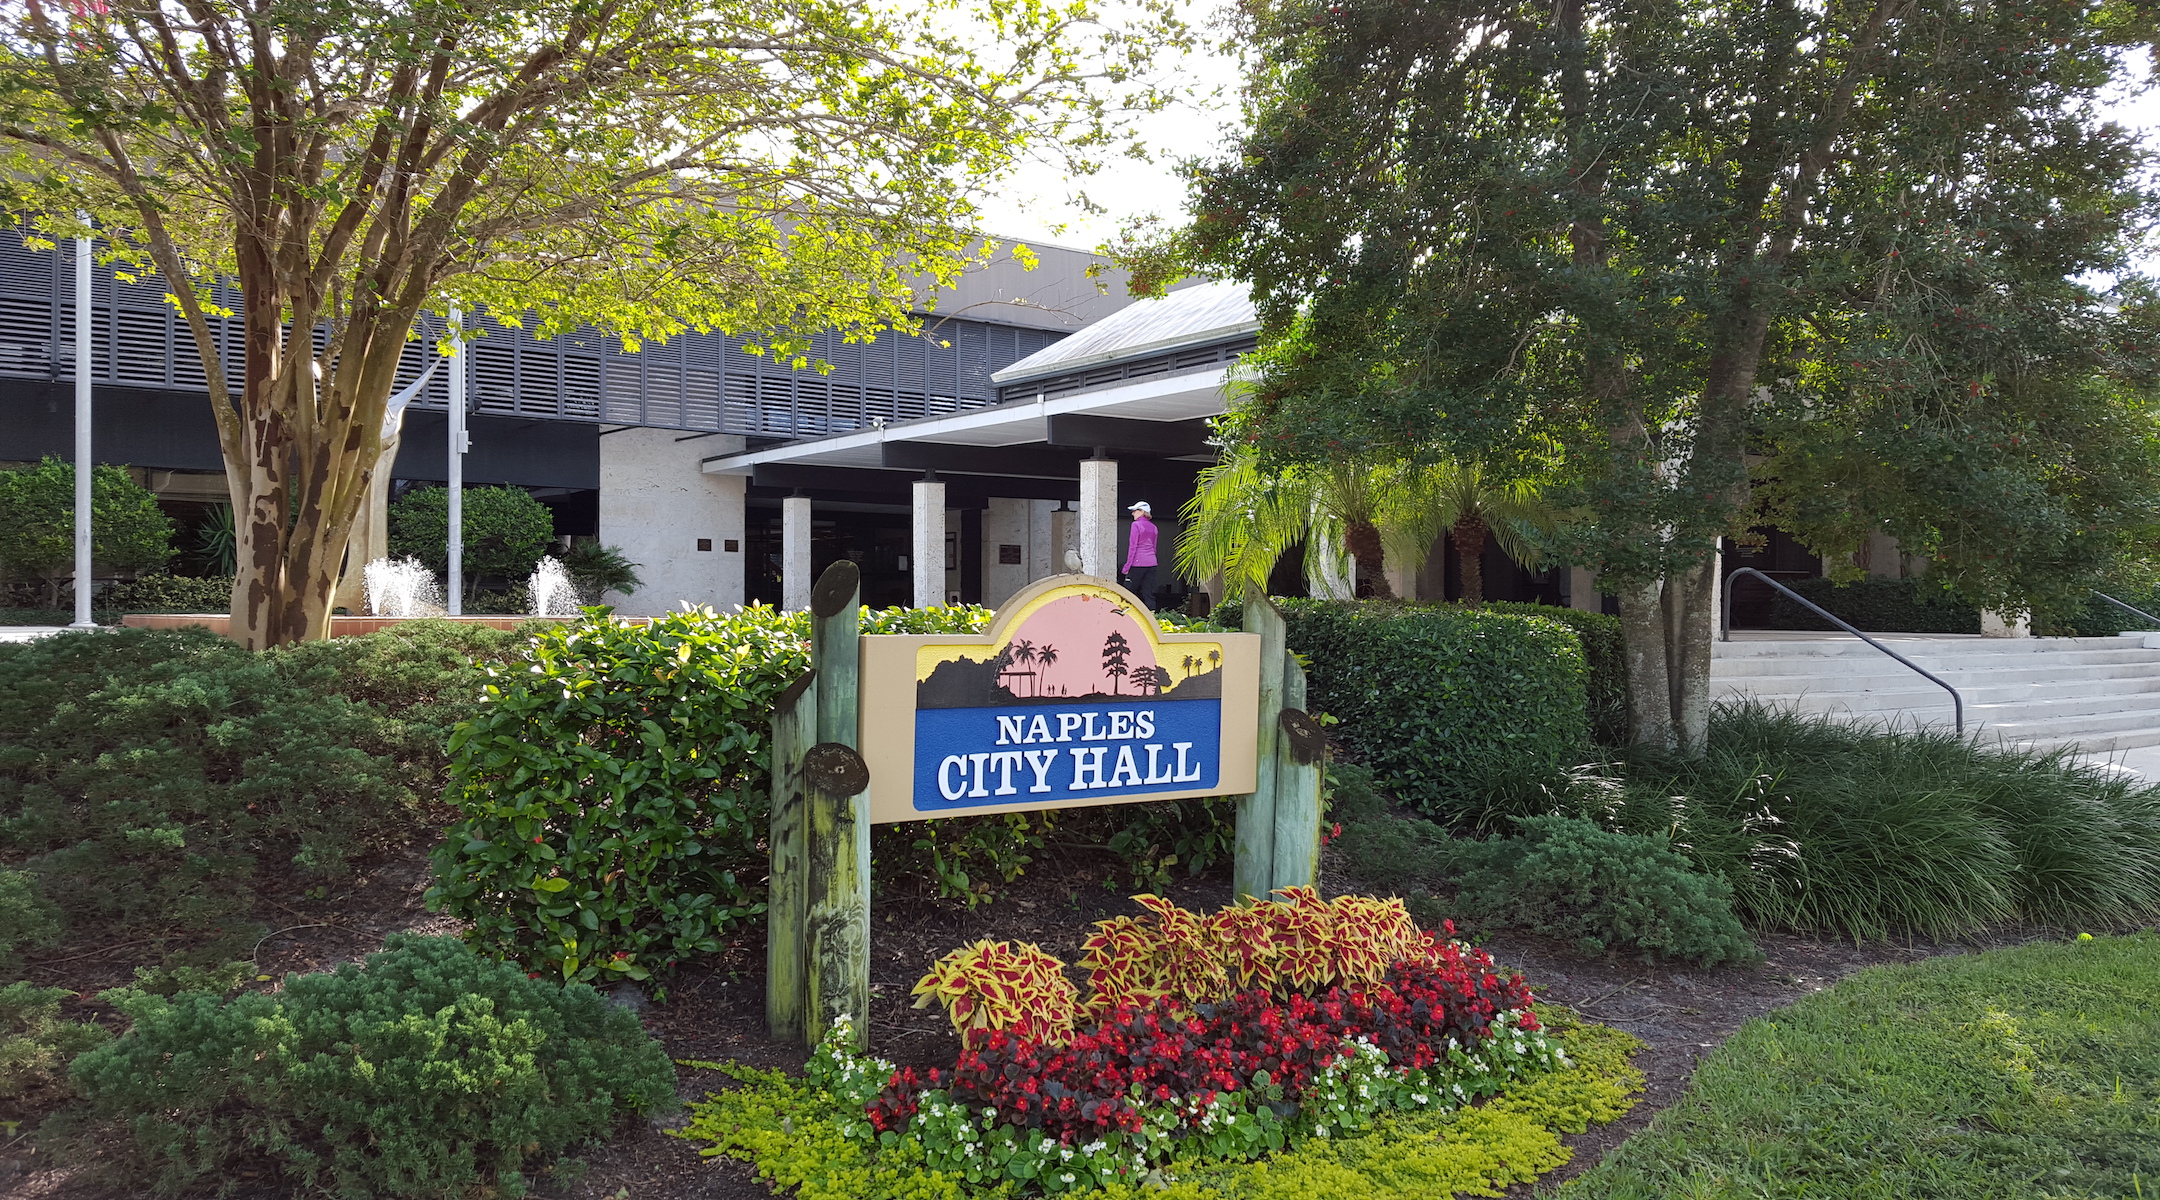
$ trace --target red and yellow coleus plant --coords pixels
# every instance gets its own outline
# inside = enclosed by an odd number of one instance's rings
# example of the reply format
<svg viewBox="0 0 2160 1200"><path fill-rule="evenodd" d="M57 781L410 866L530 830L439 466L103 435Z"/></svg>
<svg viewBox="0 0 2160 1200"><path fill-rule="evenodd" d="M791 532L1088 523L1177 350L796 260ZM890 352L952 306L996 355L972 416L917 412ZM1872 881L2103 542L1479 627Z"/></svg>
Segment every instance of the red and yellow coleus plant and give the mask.
<svg viewBox="0 0 2160 1200"><path fill-rule="evenodd" d="M1030 944L983 941L945 955L915 987L918 1008L936 1000L944 1005L956 1031L970 1044L986 1031L999 1030L1062 1045L1079 1019L1099 1020L1121 1007L1148 1008L1166 1002L1175 1013L1248 989L1310 995L1330 987L1377 984L1391 965L1412 955L1425 937L1399 900L1346 895L1327 902L1311 887L1278 889L1281 902L1230 906L1204 918L1152 893L1133 896L1143 915L1114 917L1097 923L1078 964L1087 974L1088 994L1083 1003L1064 975L1065 964Z"/></svg>

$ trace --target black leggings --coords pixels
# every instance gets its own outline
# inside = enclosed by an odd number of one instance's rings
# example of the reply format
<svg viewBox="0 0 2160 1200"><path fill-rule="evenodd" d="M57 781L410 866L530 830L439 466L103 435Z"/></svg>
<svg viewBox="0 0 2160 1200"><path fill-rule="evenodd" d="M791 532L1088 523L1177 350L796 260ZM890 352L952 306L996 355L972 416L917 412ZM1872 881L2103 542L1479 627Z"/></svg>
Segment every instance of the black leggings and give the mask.
<svg viewBox="0 0 2160 1200"><path fill-rule="evenodd" d="M1158 567L1154 565L1135 567L1126 576L1127 589L1135 595L1152 611L1156 606L1155 595Z"/></svg>

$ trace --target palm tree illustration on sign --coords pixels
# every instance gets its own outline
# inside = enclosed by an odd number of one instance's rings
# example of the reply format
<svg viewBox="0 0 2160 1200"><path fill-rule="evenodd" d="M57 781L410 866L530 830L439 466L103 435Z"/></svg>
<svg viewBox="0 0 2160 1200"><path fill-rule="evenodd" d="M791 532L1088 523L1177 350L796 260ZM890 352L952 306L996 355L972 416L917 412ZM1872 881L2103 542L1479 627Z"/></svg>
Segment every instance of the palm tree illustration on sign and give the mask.
<svg viewBox="0 0 2160 1200"><path fill-rule="evenodd" d="M999 672L1001 682L1005 677L1022 676L1037 680L1036 673L1026 668L1037 660L1038 652L1032 643L1023 639L1012 641L1007 650L1008 662L1017 666L1009 665ZM1033 689L1039 696L1039 685Z"/></svg>
<svg viewBox="0 0 2160 1200"><path fill-rule="evenodd" d="M1102 654L1105 674L1110 678L1112 695L1119 695L1119 680L1129 674L1128 662L1132 647L1121 632L1114 630L1106 638Z"/></svg>
<svg viewBox="0 0 2160 1200"><path fill-rule="evenodd" d="M1046 642L1036 652L1036 657L1041 669L1037 694L1040 695L1042 690L1040 684L1046 682L1050 667L1058 661L1058 653L1054 645Z"/></svg>

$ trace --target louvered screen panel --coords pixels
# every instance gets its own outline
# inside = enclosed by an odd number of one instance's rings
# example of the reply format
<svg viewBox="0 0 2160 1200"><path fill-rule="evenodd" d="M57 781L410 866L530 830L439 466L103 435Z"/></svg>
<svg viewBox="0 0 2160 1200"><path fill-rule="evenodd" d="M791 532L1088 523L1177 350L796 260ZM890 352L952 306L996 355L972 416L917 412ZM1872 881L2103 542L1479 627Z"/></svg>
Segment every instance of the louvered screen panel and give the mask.
<svg viewBox="0 0 2160 1200"><path fill-rule="evenodd" d="M928 317L920 337L890 330L873 341L850 344L834 334L819 335L812 354L834 368L824 374L744 352L739 336L688 333L625 355L616 340L589 328L544 341L482 315L468 344L470 397L477 411L590 422L597 421L781 437L814 436L860 428L874 420L903 421L996 401L988 376L1063 336L952 318ZM93 371L104 382L196 392L204 390L199 349L184 319L164 300L165 284L153 274L125 284L102 266L97 271ZM72 273L63 253L24 250L17 239L0 239L0 375L40 379L72 377ZM212 289L210 300L236 314L210 321L230 387L243 381L241 296L227 281ZM402 348L397 386L408 386L437 356L441 319L423 315L417 337ZM450 370L441 368L414 404L439 410L447 401Z"/></svg>

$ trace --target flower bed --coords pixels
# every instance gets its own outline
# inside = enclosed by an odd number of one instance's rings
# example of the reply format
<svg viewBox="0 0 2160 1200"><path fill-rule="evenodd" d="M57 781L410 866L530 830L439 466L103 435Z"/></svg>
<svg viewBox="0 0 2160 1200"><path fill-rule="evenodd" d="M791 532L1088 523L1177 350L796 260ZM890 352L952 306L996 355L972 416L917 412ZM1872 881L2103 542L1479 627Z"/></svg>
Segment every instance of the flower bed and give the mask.
<svg viewBox="0 0 2160 1200"><path fill-rule="evenodd" d="M946 1004L963 1042L952 1068L917 1071L852 1051L855 1030L844 1020L829 1033L807 1066L807 1088L779 1076L722 1067L753 1087L713 1098L684 1133L751 1160L774 1182L816 1196L1025 1194L1151 1188L1270 1157L1278 1164L1331 1139L1403 1136L1403 1122L1424 1122L1411 1140L1428 1145L1450 1116L1522 1084L1581 1071L1532 1010L1528 987L1481 951L1415 928L1397 902L1349 896L1323 903L1310 889L1289 889L1284 903L1231 908L1204 919L1153 897L1137 897L1151 918L1103 921L1089 944L1090 999L1080 1004L1058 961L1034 947L981 942L941 960L916 991ZM1545 1124L1523 1118L1507 1128L1507 1138L1541 1147L1480 1157L1463 1186L1487 1187L1530 1178L1567 1157ZM1595 1102L1560 1106L1559 1129L1617 1116L1631 1087L1624 1052L1602 1058ZM818 1126L827 1163L796 1159L802 1143L766 1138L774 1123L792 1133L798 1118ZM1192 1196L1236 1194L1212 1185ZM1074 1014L1100 1014L1075 1028Z"/></svg>

